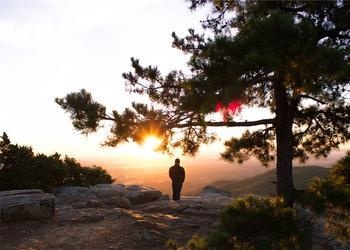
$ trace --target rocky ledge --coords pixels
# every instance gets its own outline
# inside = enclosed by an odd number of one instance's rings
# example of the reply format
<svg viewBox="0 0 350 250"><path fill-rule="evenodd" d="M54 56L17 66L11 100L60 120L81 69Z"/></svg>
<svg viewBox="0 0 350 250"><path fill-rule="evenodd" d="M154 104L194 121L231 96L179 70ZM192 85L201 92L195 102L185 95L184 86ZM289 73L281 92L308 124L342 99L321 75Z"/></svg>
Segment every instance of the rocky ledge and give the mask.
<svg viewBox="0 0 350 250"><path fill-rule="evenodd" d="M133 205L141 204L157 200L161 198L169 198L162 196L160 191L148 187L136 185L110 184L102 184L90 187L82 187L68 186L60 187L54 190L53 194L45 193L41 190L36 189L26 190L13 190L0 192L0 221L33 220L48 219L53 217L56 211L71 209L96 208L129 208Z"/></svg>
<svg viewBox="0 0 350 250"><path fill-rule="evenodd" d="M165 244L168 239L174 239L183 245L194 234L204 234L209 233L218 221L218 215L220 210L231 201L230 197L222 194L217 190L208 189L199 196L184 196L181 200L176 202L169 199L168 195L162 195L160 191L145 186L112 184L113 185L97 185L93 187L62 187L53 191L56 203L54 216L48 220L22 220L0 223L0 249L124 249L165 249ZM18 194L31 193L35 191L10 191Z"/></svg>
<svg viewBox="0 0 350 250"><path fill-rule="evenodd" d="M53 194L45 193L41 190L35 189L30 190L13 190L0 192L0 222L3 221L26 220L27 219L47 219L53 217L55 210L55 199Z"/></svg>
<svg viewBox="0 0 350 250"><path fill-rule="evenodd" d="M180 201L173 201L159 191L152 188L135 185L129 185L113 184L109 185L97 185L93 187L62 187L54 190L54 195L45 193L40 190L8 191L0 193L0 205L2 222L0 222L0 248L8 250L21 249L141 249L165 249L165 244L168 239L175 239L180 245L184 245L194 234L209 234L217 225L220 211L233 200L225 191L212 187L207 187L197 196L183 196ZM345 250L350 248L338 244L324 232L324 222L320 221L313 218L315 231L312 241L314 250L329 249ZM297 207L297 212L312 217L312 213L301 207ZM11 216L18 221L10 221ZM19 207L14 209L16 203ZM43 220L36 219L52 218ZM33 220L23 220L29 218Z"/></svg>
<svg viewBox="0 0 350 250"><path fill-rule="evenodd" d="M56 198L56 206L64 205L68 205L74 208L108 208L113 207L126 208L130 208L132 205L141 204L157 200L162 196L161 192L153 188L137 185L109 184L101 184L91 187L61 187L54 190L53 193Z"/></svg>

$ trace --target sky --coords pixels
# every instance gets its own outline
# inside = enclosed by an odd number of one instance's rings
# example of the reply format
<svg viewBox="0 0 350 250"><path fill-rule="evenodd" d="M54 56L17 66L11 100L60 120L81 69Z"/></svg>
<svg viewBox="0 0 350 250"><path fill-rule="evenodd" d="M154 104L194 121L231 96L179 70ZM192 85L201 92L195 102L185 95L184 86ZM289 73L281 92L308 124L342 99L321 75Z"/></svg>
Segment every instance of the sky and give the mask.
<svg viewBox="0 0 350 250"><path fill-rule="evenodd" d="M130 57L138 57L143 65L158 65L161 71L165 73L173 69L186 69L187 56L171 46L171 34L174 30L180 37L185 36L189 28L201 29L199 21L205 19L208 11L204 9L194 12L189 11L187 2L180 0L130 0L126 1L104 0L0 0L0 133L6 132L13 143L32 146L34 151L49 154L58 153L71 156L83 162L111 167L136 166L158 166L171 164L174 157L182 157L179 151L172 157L152 152L134 144L128 144L113 148L100 147L107 134L108 124L97 133L85 136L74 130L68 115L54 102L55 97L62 97L71 92L78 91L83 88L92 93L94 99L105 105L107 109L121 111L136 98L125 91L125 83L121 75L131 70ZM189 161L218 161L222 148L222 141L208 147L203 147L199 155ZM238 136L243 130L238 128L230 131L230 136ZM257 112L252 115L257 119L264 112Z"/></svg>

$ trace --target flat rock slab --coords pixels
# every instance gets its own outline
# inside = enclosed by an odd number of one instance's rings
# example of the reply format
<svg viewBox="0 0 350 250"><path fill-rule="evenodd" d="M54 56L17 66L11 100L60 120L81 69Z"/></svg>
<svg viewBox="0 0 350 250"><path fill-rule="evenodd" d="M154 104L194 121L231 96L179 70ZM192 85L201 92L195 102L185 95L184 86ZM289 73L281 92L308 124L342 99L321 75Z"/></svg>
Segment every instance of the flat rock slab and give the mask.
<svg viewBox="0 0 350 250"><path fill-rule="evenodd" d="M141 204L154 201L160 198L162 194L161 192L153 188L147 187L140 185L107 184L99 184L91 187L62 187L56 188L53 192L55 196L57 205L70 205L74 208L78 209L87 208L131 208L132 205Z"/></svg>
<svg viewBox="0 0 350 250"><path fill-rule="evenodd" d="M128 185L130 186L126 186L126 195L127 199L132 203L130 204L141 204L149 202L154 201L160 198L162 194L161 192L153 188L143 186L133 185Z"/></svg>
<svg viewBox="0 0 350 250"><path fill-rule="evenodd" d="M0 221L32 220L48 219L54 216L55 210L55 199L53 195L48 193L44 193L42 190L35 189L31 190L16 190L4 191L0 192Z"/></svg>

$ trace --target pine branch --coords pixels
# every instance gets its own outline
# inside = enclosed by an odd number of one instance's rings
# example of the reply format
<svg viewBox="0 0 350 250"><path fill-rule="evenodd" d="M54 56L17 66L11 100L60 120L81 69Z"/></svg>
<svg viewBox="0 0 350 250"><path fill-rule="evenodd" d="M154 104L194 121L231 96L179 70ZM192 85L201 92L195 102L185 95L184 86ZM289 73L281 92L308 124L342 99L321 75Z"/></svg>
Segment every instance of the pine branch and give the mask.
<svg viewBox="0 0 350 250"><path fill-rule="evenodd" d="M236 121L224 122L209 122L211 121L205 122L205 124L206 126L211 127L218 127L222 126L231 127L239 127L254 126L261 125L274 124L275 120L274 118L272 119L265 119L253 121L235 122ZM166 127L169 128L183 128L193 126L191 127L199 126L203 126L203 123L195 122L187 122L189 123L179 124L171 124Z"/></svg>
<svg viewBox="0 0 350 250"><path fill-rule="evenodd" d="M320 100L314 97L306 95L300 95L300 98L304 98L313 100L314 101L322 104L326 104L326 102Z"/></svg>

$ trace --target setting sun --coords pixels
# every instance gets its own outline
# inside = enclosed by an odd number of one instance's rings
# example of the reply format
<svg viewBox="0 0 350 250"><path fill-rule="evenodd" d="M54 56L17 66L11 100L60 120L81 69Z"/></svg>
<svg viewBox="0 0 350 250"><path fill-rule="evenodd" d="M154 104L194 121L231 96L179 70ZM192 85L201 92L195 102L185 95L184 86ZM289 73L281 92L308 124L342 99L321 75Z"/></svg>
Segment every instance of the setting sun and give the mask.
<svg viewBox="0 0 350 250"><path fill-rule="evenodd" d="M142 147L147 151L152 152L156 151L157 147L159 147L160 143L161 143L161 139L157 138L159 137L151 136L149 136L145 138L143 144L142 142Z"/></svg>

